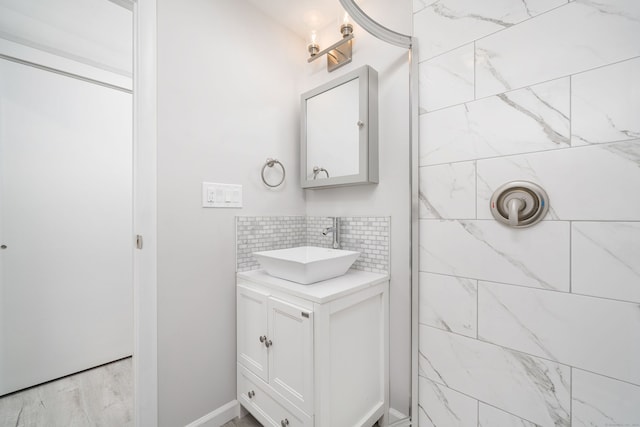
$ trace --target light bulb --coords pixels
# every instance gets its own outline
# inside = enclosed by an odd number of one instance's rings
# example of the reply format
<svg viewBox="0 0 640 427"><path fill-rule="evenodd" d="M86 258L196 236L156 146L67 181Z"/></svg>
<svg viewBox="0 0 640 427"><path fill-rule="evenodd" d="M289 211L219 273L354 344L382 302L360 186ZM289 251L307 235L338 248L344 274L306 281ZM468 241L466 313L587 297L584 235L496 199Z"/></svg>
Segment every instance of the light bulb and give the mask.
<svg viewBox="0 0 640 427"><path fill-rule="evenodd" d="M350 24L349 16L347 12L345 12L343 16L341 25L340 27L340 31L343 37L347 37L353 33L353 27L351 23Z"/></svg>
<svg viewBox="0 0 640 427"><path fill-rule="evenodd" d="M311 57L315 56L319 51L319 46L317 43L317 34L315 30L312 30L310 34L309 39L309 43L307 47L309 53Z"/></svg>

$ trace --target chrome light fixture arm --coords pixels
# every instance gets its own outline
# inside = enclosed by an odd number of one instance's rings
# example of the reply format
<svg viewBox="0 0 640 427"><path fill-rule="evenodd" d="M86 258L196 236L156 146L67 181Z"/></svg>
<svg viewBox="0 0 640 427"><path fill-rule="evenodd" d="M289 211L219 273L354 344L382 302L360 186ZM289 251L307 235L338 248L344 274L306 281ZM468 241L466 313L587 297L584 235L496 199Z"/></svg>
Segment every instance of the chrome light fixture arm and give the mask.
<svg viewBox="0 0 640 427"><path fill-rule="evenodd" d="M308 63L312 62L326 54L329 54L331 51L336 49L354 38L354 34L350 34L342 39L323 50L313 54L307 59Z"/></svg>

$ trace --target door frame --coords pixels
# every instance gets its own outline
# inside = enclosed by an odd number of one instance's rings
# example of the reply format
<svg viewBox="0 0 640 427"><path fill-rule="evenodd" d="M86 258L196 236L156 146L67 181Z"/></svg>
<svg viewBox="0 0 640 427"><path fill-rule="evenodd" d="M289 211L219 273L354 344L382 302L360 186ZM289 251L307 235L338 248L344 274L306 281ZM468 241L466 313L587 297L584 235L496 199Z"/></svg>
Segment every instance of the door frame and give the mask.
<svg viewBox="0 0 640 427"><path fill-rule="evenodd" d="M133 11L133 203L133 228L132 245L136 245L137 236L142 236L142 247L133 251L133 316L134 344L133 348L134 418L136 427L153 427L158 425L157 334L157 185L156 172L157 168L156 151L157 144L156 55L157 26L156 15L157 0L107 0ZM129 79L107 71L0 38L0 57L12 61L131 93Z"/></svg>
<svg viewBox="0 0 640 427"><path fill-rule="evenodd" d="M142 238L140 247L134 251L134 351L133 364L134 386L134 418L136 427L152 427L158 425L158 374L157 351L157 90L157 24L156 20L157 0L138 0L133 3L134 37L133 117L134 171L134 233Z"/></svg>

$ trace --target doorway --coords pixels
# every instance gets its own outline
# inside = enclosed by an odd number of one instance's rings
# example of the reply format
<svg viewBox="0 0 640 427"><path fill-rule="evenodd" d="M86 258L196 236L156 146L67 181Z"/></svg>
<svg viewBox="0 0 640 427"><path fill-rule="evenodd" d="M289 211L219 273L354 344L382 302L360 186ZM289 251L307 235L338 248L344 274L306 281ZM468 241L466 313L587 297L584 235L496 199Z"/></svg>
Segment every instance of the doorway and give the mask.
<svg viewBox="0 0 640 427"><path fill-rule="evenodd" d="M132 117L131 94L121 91L0 58L0 245L1 296L0 315L0 396L132 355L132 328Z"/></svg>
<svg viewBox="0 0 640 427"><path fill-rule="evenodd" d="M1 0L0 7L3 17L0 35L0 396L131 356L134 350L133 293L134 273L133 188L134 184L133 107L132 93L133 3L98 0L85 1L67 0L54 4Z"/></svg>

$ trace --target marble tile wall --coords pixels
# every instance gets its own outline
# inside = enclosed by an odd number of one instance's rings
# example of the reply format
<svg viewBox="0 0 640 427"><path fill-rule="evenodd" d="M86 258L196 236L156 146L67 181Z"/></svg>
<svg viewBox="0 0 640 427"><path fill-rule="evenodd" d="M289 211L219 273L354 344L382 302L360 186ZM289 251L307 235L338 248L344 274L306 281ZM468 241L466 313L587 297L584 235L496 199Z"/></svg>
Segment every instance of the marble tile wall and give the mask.
<svg viewBox="0 0 640 427"><path fill-rule="evenodd" d="M332 226L332 219L327 217L302 216L238 217L236 219L236 272L248 271L260 268L259 264L252 255L252 252L270 250L309 245L309 246L332 247L333 239L331 234L323 235L322 230ZM357 251L361 254L351 268L359 270L380 273L388 273L390 269L390 217L340 217L340 234L341 249Z"/></svg>
<svg viewBox="0 0 640 427"><path fill-rule="evenodd" d="M414 0L414 33L420 40L420 287L419 426L640 426L640 189L640 1L634 0L499 0L488 2L473 0ZM514 230L495 222L488 208L494 189L511 180L527 180L540 184L549 194L550 210L543 222L531 228Z"/></svg>

